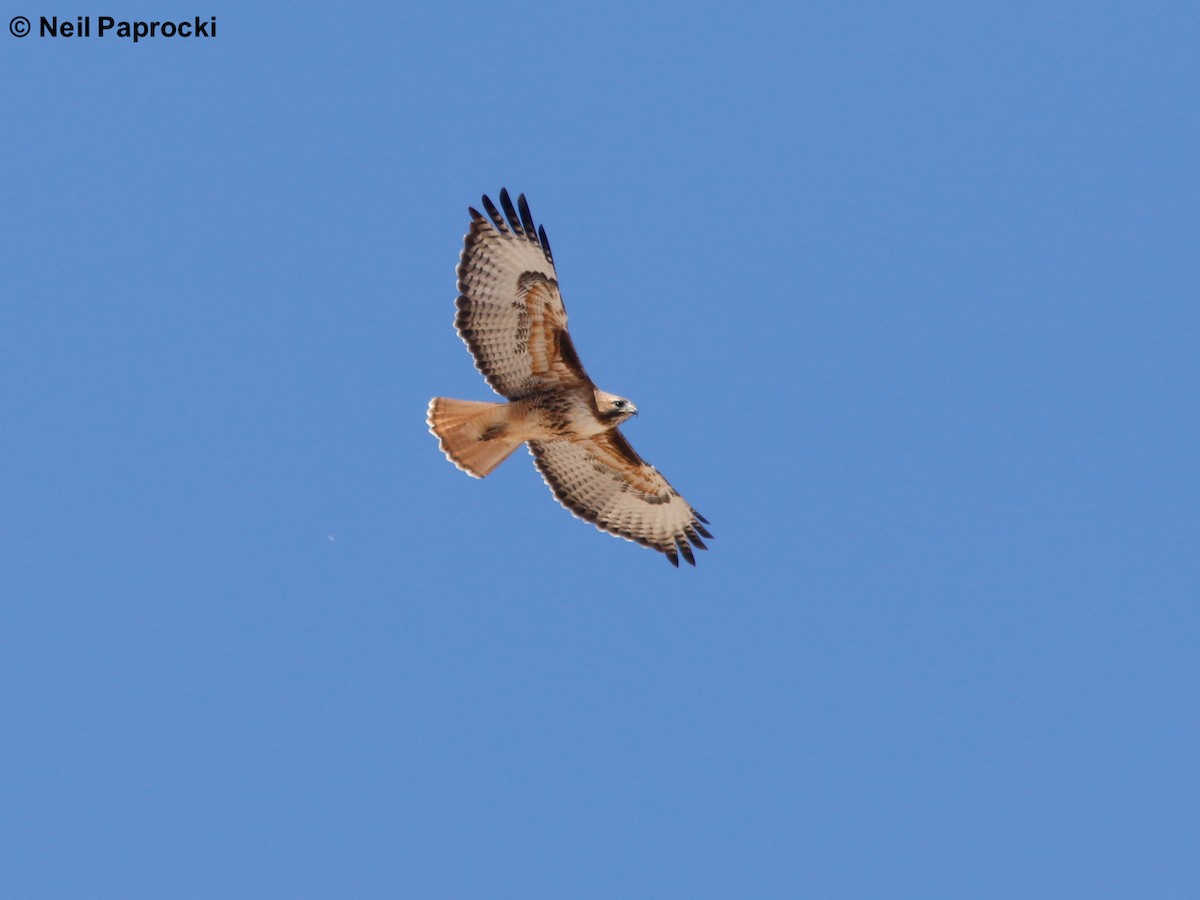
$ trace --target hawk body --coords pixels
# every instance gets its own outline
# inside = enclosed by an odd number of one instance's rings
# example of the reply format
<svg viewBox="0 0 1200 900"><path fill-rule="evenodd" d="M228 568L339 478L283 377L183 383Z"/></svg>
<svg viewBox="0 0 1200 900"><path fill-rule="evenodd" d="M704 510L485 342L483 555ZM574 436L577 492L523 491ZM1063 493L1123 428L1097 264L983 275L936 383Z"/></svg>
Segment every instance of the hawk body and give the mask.
<svg viewBox="0 0 1200 900"><path fill-rule="evenodd" d="M487 196L482 198L487 217L470 208L471 223L459 264L455 326L487 382L507 403L434 398L429 405L427 422L449 460L473 477L485 477L522 443L527 443L536 465L555 496L570 512L613 534L660 551L677 567L681 556L694 566L694 548L706 549L701 538L711 538L704 519L629 445L617 426L638 412L630 400L599 390L586 375L571 340L550 247L544 229L536 227L523 194L514 208L506 189L499 194L503 216Z"/></svg>

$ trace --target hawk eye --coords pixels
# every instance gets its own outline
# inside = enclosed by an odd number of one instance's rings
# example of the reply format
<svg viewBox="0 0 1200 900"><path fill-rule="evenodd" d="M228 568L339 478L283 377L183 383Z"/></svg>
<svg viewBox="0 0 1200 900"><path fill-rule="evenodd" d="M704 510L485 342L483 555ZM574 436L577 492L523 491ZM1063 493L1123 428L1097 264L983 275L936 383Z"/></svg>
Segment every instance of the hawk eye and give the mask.
<svg viewBox="0 0 1200 900"><path fill-rule="evenodd" d="M625 404L625 400L615 400L614 403L614 407L618 409L624 408Z"/></svg>

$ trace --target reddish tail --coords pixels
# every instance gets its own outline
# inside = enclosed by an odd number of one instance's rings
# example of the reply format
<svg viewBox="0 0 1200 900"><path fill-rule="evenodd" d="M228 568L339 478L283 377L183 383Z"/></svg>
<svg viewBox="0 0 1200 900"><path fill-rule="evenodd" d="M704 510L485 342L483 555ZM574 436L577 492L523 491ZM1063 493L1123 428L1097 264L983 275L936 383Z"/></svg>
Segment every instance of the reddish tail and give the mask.
<svg viewBox="0 0 1200 900"><path fill-rule="evenodd" d="M428 410L427 421L433 434L438 438L441 449L456 466L474 477L481 478L489 474L524 441L510 424L508 416L508 404L462 400L438 397L431 400Z"/></svg>

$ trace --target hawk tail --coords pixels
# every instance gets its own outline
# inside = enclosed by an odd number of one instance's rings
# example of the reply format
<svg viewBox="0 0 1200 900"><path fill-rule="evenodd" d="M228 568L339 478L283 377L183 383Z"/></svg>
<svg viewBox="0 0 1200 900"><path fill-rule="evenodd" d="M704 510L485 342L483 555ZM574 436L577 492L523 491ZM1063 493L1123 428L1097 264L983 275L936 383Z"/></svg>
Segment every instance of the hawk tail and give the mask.
<svg viewBox="0 0 1200 900"><path fill-rule="evenodd" d="M441 449L452 463L471 476L481 478L490 473L525 440L509 420L507 403L471 401L437 397L429 403L427 419L431 432L438 438Z"/></svg>

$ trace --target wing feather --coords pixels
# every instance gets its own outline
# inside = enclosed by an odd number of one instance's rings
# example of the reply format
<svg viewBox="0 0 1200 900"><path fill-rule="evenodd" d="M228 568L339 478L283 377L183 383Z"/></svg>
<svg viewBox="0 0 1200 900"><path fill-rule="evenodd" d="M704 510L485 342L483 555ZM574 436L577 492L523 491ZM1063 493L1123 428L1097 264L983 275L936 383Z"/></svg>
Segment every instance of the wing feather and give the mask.
<svg viewBox="0 0 1200 900"><path fill-rule="evenodd" d="M472 221L458 267L457 330L475 358L476 366L496 392L513 401L540 390L590 384L567 333L567 317L544 229L536 227L524 194L519 197L515 208L507 190L500 191L500 210L486 195L481 200L488 217L471 208Z"/></svg>
<svg viewBox="0 0 1200 900"><path fill-rule="evenodd" d="M677 567L681 556L695 566L694 548L707 549L698 535L711 539L712 535L703 526L708 522L687 503L656 469L643 461L616 428L601 435L580 441L530 441L529 446L536 465L559 502L578 517L590 522L600 529L662 552Z"/></svg>

